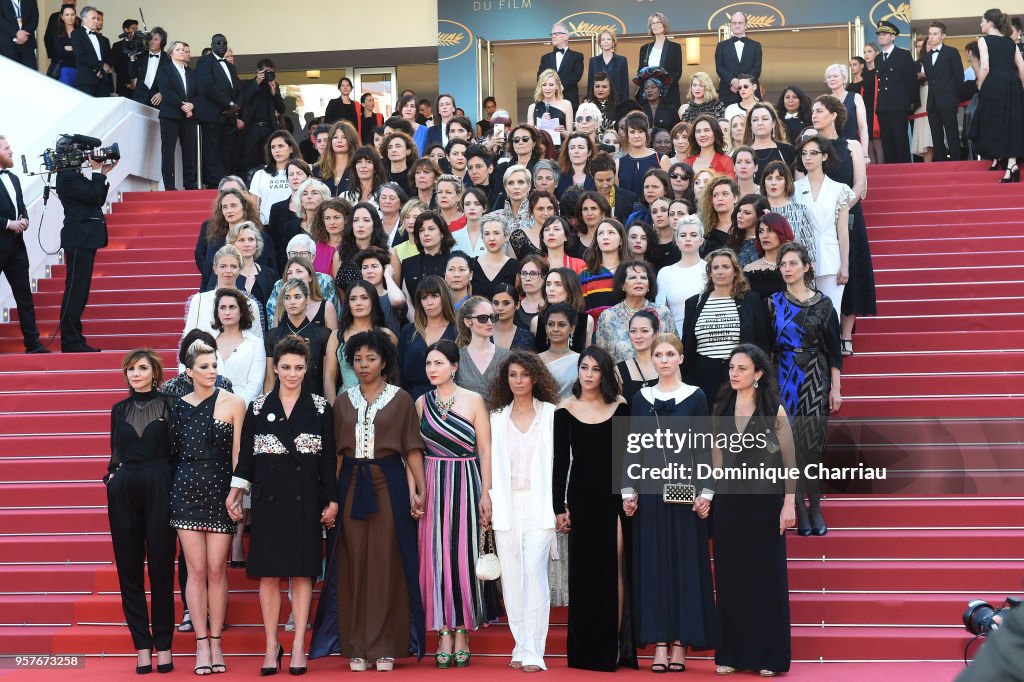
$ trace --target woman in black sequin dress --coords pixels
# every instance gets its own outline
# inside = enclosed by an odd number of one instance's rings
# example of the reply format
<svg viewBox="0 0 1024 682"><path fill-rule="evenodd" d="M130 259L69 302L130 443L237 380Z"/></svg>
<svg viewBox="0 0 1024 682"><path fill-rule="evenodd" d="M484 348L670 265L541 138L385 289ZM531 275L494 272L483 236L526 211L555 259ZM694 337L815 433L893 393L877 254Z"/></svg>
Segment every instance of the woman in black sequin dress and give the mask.
<svg viewBox="0 0 1024 682"><path fill-rule="evenodd" d="M201 675L226 671L220 642L227 605L226 563L235 524L228 515L226 506L232 469L237 462L240 434L245 412L244 402L239 398L216 388L217 371L216 350L202 341L190 345L186 358L186 372L193 381L194 391L175 401L172 410L172 452L177 456L177 465L171 490L170 525L176 529L184 552L188 569L186 592L197 642L195 672Z"/></svg>

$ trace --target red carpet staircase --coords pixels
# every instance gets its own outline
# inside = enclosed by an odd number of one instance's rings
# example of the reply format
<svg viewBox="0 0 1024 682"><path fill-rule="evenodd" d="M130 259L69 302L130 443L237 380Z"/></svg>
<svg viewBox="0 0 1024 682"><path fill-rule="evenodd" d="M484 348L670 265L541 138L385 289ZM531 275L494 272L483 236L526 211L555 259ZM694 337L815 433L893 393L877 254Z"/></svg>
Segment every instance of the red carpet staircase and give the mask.
<svg viewBox="0 0 1024 682"><path fill-rule="evenodd" d="M968 639L959 622L966 600L978 596L1000 603L1005 594L1020 593L1024 567L1024 489L1018 464L1020 435L995 418L1024 415L1024 233L1014 211L1024 204L1024 185L1001 186L978 162L872 168L866 213L878 285L879 317L861 320L843 380L843 419L853 428L865 418L895 417L908 419L884 457L936 479L929 491L876 497L854 494L833 497L825 503L830 532L826 537L789 539L794 659L801 660L956 660ZM16 323L0 325L0 396L0 653L128 654L132 649L120 609L101 478L108 455L109 406L125 394L118 366L125 350L143 345L161 349L168 365L181 332L185 301L199 283L191 253L199 224L210 212L210 192L128 193L109 218L111 245L100 252L84 328L90 343L105 350L102 354L23 356ZM264 646L255 584L240 570L230 570L231 594L224 648L229 653L258 653ZM63 283L63 266L56 266L51 280L41 281L35 302L45 336L55 330ZM497 625L474 636L474 653L508 654L512 646L507 628ZM554 625L548 644L551 654L564 654L565 625ZM914 426L915 418L946 417L943 428ZM967 478L952 482L937 471L970 468ZM175 643L177 652L192 651L190 636ZM554 610L552 622L565 623L565 610Z"/></svg>

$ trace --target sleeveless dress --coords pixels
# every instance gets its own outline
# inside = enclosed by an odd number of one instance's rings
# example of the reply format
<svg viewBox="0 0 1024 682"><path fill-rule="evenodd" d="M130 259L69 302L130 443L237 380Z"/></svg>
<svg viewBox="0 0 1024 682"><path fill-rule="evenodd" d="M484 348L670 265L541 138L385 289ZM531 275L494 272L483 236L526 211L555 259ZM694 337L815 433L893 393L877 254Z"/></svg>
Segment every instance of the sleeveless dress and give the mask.
<svg viewBox="0 0 1024 682"><path fill-rule="evenodd" d="M848 139L859 140L859 135L856 111L855 92L848 92L843 100L843 103L847 113L847 119L845 124L840 132L841 136Z"/></svg>
<svg viewBox="0 0 1024 682"><path fill-rule="evenodd" d="M619 186L630 191L638 197L643 197L643 178L647 171L653 168L659 168L659 160L657 152L641 158L637 158L626 154L619 158L618 176Z"/></svg>
<svg viewBox="0 0 1024 682"><path fill-rule="evenodd" d="M344 330L338 330L336 333L339 341L336 355L338 363L340 381L336 384L339 393L358 385L358 378L354 370L345 357L345 342L343 338Z"/></svg>
<svg viewBox="0 0 1024 682"><path fill-rule="evenodd" d="M849 213L852 219L849 231L849 281L845 287L841 307L841 313L847 315L877 315L875 281L869 243L863 211L863 202L859 200ZM827 174L829 178L853 188L854 170L852 156L843 136L837 140L833 140L839 165L832 171Z"/></svg>
<svg viewBox="0 0 1024 682"><path fill-rule="evenodd" d="M451 409L444 415L436 405L436 390L432 390L423 396L423 414L420 420L420 432L425 445L424 464L426 485L424 507L425 513L418 526L419 562L419 582L425 609L427 629L439 630L445 625L453 626L463 624L474 629L485 621L484 584L476 578L475 567L481 530L478 513L482 484L476 452L476 434L472 423Z"/></svg>
<svg viewBox="0 0 1024 682"><path fill-rule="evenodd" d="M195 407L179 397L173 405L172 448L176 449L178 458L170 498L170 525L177 529L229 534L234 534L237 525L228 516L225 504L230 488L232 465L233 425L214 419L214 409L220 389Z"/></svg>
<svg viewBox="0 0 1024 682"><path fill-rule="evenodd" d="M979 93L978 108L969 135L982 157L988 159L1024 156L1024 90L1018 76L1014 61L1016 47L1010 37L985 35L979 40L984 40L988 49L990 70Z"/></svg>

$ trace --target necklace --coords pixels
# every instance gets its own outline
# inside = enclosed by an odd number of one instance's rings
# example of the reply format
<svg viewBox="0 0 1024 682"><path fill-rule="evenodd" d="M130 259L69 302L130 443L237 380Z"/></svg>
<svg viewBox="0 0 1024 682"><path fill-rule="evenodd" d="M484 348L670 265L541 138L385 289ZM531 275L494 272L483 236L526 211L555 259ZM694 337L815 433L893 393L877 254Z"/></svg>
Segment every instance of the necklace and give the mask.
<svg viewBox="0 0 1024 682"><path fill-rule="evenodd" d="M296 329L289 319L288 322L288 326L292 333L297 335L301 335L301 332L312 323L308 318L304 318L306 319L306 323L300 327Z"/></svg>
<svg viewBox="0 0 1024 682"><path fill-rule="evenodd" d="M439 393L436 389L433 393L433 401L437 409L442 420L446 420L449 412L450 412L456 400L457 395L454 391L450 399L444 400L440 399Z"/></svg>
<svg viewBox="0 0 1024 682"><path fill-rule="evenodd" d="M566 355L571 352L573 352L571 347L568 347L564 350L558 350L554 348L549 348L547 351L554 355Z"/></svg>
<svg viewBox="0 0 1024 682"><path fill-rule="evenodd" d="M766 257L762 257L762 259L767 266L771 269L773 270L777 268L778 264L778 262L773 262L769 261Z"/></svg>

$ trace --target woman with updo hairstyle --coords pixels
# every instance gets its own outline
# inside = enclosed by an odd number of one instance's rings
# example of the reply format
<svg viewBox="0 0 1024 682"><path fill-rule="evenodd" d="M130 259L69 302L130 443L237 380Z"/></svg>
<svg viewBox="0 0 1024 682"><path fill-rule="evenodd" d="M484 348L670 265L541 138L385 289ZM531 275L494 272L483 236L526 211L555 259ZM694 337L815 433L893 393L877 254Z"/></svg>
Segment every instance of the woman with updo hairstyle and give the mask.
<svg viewBox="0 0 1024 682"><path fill-rule="evenodd" d="M186 594L196 639L195 672L200 675L227 671L220 642L227 608L228 590L226 569L228 554L236 524L228 514L226 503L230 488L231 472L238 459L241 433L246 407L241 398L217 389L217 351L200 339L189 346L184 369L193 382L193 391L174 401L171 412L171 448L177 460L170 496L170 526L176 529L185 557L188 573Z"/></svg>
<svg viewBox="0 0 1024 682"><path fill-rule="evenodd" d="M979 95L977 112L966 136L973 141L982 158L993 159L992 169L1006 169L1001 182L1020 182L1020 172L1017 165L1024 152L1024 59L1011 38L1013 31L1009 16L996 9L990 9L982 17L980 26L983 36L977 41L980 65L977 75Z"/></svg>
<svg viewBox="0 0 1024 682"><path fill-rule="evenodd" d="M614 418L628 418L629 406L620 395L619 383L611 356L599 346L591 346L580 353L576 379L570 396L560 404L554 418L553 504L557 530L567 537L569 593L587 598L571 600L568 609L567 655L569 667L613 672L620 665L637 668L636 649L629 615L631 587L626 569L631 538L629 523L623 511L620 495L613 492L620 485L615 465L613 427Z"/></svg>
<svg viewBox="0 0 1024 682"><path fill-rule="evenodd" d="M415 401L421 433L425 446L424 461L425 488L424 515L419 524L419 573L428 630L437 630L439 639L435 659L437 668L464 667L470 663L469 629L477 629L486 619L486 583L477 579L475 572L480 536L490 524L491 505L489 495L491 486L490 417L481 393L456 384L456 378L464 364L459 347L446 339L428 346L425 371L433 389Z"/></svg>
<svg viewBox="0 0 1024 682"><path fill-rule="evenodd" d="M497 322L497 316L489 299L479 296L473 296L464 302L458 312L457 319L458 331L457 344L459 348L459 367L455 382L461 387L485 396L499 365L508 351L493 344L494 329Z"/></svg>
<svg viewBox="0 0 1024 682"><path fill-rule="evenodd" d="M681 338L684 320L686 300L704 290L706 279L706 266L699 254L704 243L703 230L697 216L685 216L677 221L676 236L676 244L680 251L680 258L675 264L661 269L657 275L657 295L654 301L660 306L667 306L676 324L676 332Z"/></svg>
<svg viewBox="0 0 1024 682"><path fill-rule="evenodd" d="M277 326L267 332L266 341L267 365L262 393L270 393L275 386L276 378L273 365L273 353L278 343L287 336L295 335L305 339L309 348L305 371L304 386L309 392L318 395L324 395L323 372L328 342L331 336L331 329L314 323L308 316L308 307L310 299L309 285L297 278L285 281L281 289L278 303L282 312Z"/></svg>
<svg viewBox="0 0 1024 682"><path fill-rule="evenodd" d="M481 257L487 254L486 244L482 234L482 219L488 205L488 198L484 191L476 187L469 187L462 192L458 202L458 210L463 216L462 229L453 230L453 236L455 240L457 249L477 258Z"/></svg>
<svg viewBox="0 0 1024 682"><path fill-rule="evenodd" d="M360 672L375 664L377 671L392 671L397 657L424 656L426 638L424 608L420 590L416 524L423 516L425 484L422 454L425 448L413 399L392 382L398 369L395 346L381 329L356 333L346 341L345 361L355 369L360 382L339 394L333 405L335 445L340 463L338 479L339 529L330 535L325 577L310 652L313 659L337 652L348 660L351 671Z"/></svg>
<svg viewBox="0 0 1024 682"><path fill-rule="evenodd" d="M534 336L529 329L518 326L515 321L516 315L519 308L520 294L514 286L509 284L498 284L491 293L491 304L498 318L496 323L493 337L495 346L507 350L532 350L534 346Z"/></svg>
<svg viewBox="0 0 1024 682"><path fill-rule="evenodd" d="M652 363L651 346L655 337L661 331L661 322L653 310L644 309L636 312L629 320L629 338L632 354L628 359L618 362L615 366L622 385L620 392L629 405L633 398L639 390L657 383L657 374Z"/></svg>
<svg viewBox="0 0 1024 682"><path fill-rule="evenodd" d="M444 279L450 291L455 309L459 310L472 294L472 270L471 266L473 259L461 251L453 251L446 257Z"/></svg>
<svg viewBox="0 0 1024 682"><path fill-rule="evenodd" d="M233 473L227 507L233 519L242 520L242 491L251 491L251 537L247 569L248 577L259 578L259 597L266 639L261 675L273 674L280 667L283 651L278 639L282 578L289 579L289 594L296 632L304 634L310 613L313 583L322 570L322 531L334 527L338 510L336 483L336 454L333 417L328 401L305 388L310 349L304 338L289 334L275 345L272 356L273 371L277 376L277 389L261 396L249 406L243 422L240 453ZM290 653L289 672L296 676L306 671L305 637L295 636ZM283 454L287 454L296 467L279 465Z"/></svg>
<svg viewBox="0 0 1024 682"><path fill-rule="evenodd" d="M514 643L510 668L534 673L545 668L544 658L550 611L548 571L552 545L555 540L555 516L552 509L553 421L559 389L550 373L535 353L514 350L502 362L489 391L492 486L489 492L492 507L491 522L502 573L503 598Z"/></svg>
<svg viewBox="0 0 1024 682"><path fill-rule="evenodd" d="M129 390L129 396L111 408L110 457L103 481L106 487L107 508L123 610L134 647L138 651L137 674L152 672L152 651L157 650L157 671L164 674L174 669L171 648L174 626L174 578L175 534L169 523L169 499L172 477L171 422L173 399L157 390L163 375L162 361L156 352L145 347L128 352L122 363L122 373ZM147 608L143 571L148 567L153 617Z"/></svg>

